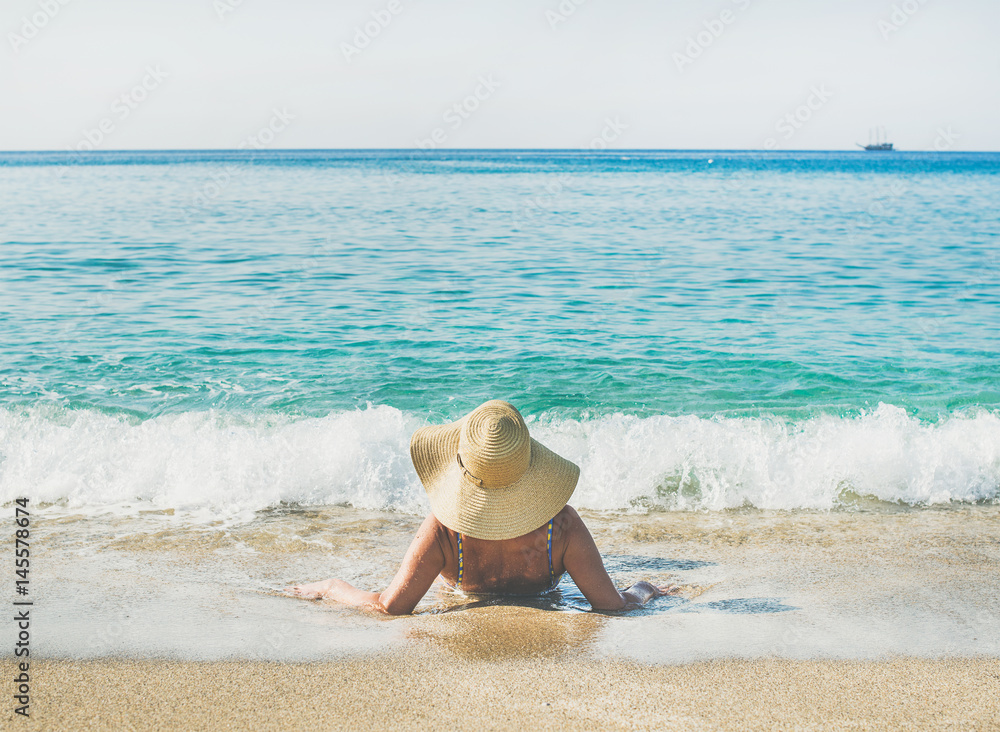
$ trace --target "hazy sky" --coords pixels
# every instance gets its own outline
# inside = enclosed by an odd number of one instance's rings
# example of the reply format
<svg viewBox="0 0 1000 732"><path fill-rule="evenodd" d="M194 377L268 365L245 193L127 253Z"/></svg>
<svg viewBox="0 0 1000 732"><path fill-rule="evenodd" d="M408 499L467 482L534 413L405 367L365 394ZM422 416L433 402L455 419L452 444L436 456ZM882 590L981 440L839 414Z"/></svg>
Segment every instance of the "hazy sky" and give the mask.
<svg viewBox="0 0 1000 732"><path fill-rule="evenodd" d="M491 3L453 0L4 0L0 57L0 149L236 148L242 144L275 148L321 148L494 147L584 148L605 145L624 148L711 148L844 149L868 140L869 128L880 124L901 149L1000 150L1000 2L993 0L510 0Z"/></svg>

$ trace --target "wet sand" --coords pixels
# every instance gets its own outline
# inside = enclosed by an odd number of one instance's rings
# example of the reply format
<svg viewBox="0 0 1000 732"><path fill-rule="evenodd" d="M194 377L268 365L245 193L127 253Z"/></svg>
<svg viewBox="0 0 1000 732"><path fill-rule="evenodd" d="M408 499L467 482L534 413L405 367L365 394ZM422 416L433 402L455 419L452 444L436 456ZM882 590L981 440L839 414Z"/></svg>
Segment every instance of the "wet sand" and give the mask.
<svg viewBox="0 0 1000 732"><path fill-rule="evenodd" d="M681 664L732 658L785 658L799 660L877 660L891 657L952 658L1000 655L1000 505L958 509L888 512L729 512L718 514L653 513L645 515L585 514L611 574L620 587L640 579L686 586L681 596L658 599L643 610L620 617L594 614L568 578L556 593L531 600L502 599L502 605L527 605L522 614L436 589L430 592L412 617L385 619L333 605L282 596L281 586L337 576L370 590L387 585L419 522L419 517L338 509L274 512L235 527L194 525L171 516L38 518L33 528L32 597L35 604L32 653L45 658L155 658L182 661L246 660L320 663L387 652L409 652L414 640L429 647L453 644L454 633L502 638L504 623L513 623L551 656L573 660L621 660L655 664ZM0 623L0 648L11 647L13 623Z"/></svg>
<svg viewBox="0 0 1000 732"><path fill-rule="evenodd" d="M198 526L169 515L38 518L32 536L32 720L14 719L10 729L364 729L378 724L403 729L613 729L682 726L695 729L1000 729L1000 505L915 511L586 514L612 575L620 586L641 578L684 585L685 592L626 615L585 612L586 602L568 581L559 593L530 600L481 601L433 591L409 617L381 618L327 603L288 598L275 590L292 582L340 575L366 588L388 582L420 518L333 508L317 511L275 511L238 526ZM0 648L12 648L14 623L2 623ZM2 678L12 679L13 660L0 660ZM0 719L13 719L10 696Z"/></svg>
<svg viewBox="0 0 1000 732"><path fill-rule="evenodd" d="M460 659L433 654L407 653L334 663L292 664L269 662L48 661L35 663L31 720L15 719L9 710L3 716L11 729L38 730L172 730L497 729L647 729L680 726L691 730L796 729L1000 729L1000 662L994 659L929 660L901 659L879 662L833 661L728 660L676 666L650 666L618 661L582 662L532 658Z"/></svg>

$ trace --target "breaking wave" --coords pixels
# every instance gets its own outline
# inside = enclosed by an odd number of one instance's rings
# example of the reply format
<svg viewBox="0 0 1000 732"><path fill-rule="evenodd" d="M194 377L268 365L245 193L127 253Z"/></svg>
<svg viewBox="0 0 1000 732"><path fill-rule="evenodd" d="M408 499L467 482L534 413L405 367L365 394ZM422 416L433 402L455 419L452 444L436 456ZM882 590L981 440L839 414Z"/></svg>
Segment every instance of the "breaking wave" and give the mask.
<svg viewBox="0 0 1000 732"><path fill-rule="evenodd" d="M571 503L577 507L607 510L717 510L747 506L765 509L826 509L863 502L885 502L918 506L999 500L1000 494L1000 413L983 409L946 416L934 422L921 421L898 407L881 403L876 409L851 417L821 416L795 421L777 417L634 416L619 414L577 420L542 417L528 419L533 436L582 467L581 480ZM426 419L386 406L336 413L319 418L243 414L220 411L191 412L140 420L126 415L38 406L0 409L0 503L7 504L20 496L73 508L177 509L207 518L234 517L282 505L340 505L422 514L427 503L408 456L409 437Z"/></svg>

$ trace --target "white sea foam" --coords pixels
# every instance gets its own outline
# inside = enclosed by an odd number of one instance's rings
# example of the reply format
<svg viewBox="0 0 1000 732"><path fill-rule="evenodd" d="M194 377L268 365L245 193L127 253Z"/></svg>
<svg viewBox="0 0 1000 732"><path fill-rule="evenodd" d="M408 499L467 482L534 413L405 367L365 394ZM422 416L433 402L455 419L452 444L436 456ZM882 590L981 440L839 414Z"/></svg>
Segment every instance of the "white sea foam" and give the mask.
<svg viewBox="0 0 1000 732"><path fill-rule="evenodd" d="M428 506L408 457L409 435L426 420L390 407L383 406L313 418L293 418L279 415L253 416L214 411L169 415L143 421L91 411L67 411L54 408L0 409L0 504L21 496L90 511L104 507L171 508L213 518L245 515L286 502L308 505L341 504L422 514ZM528 419L533 435L582 467L582 477L572 504L594 509L639 509L655 505L682 510L713 510L748 505L768 509L833 508L852 495L916 505L1000 499L1000 413L984 410L923 422L897 407L883 404L873 411L853 417L822 416L802 421L767 418L638 417L618 414L585 420Z"/></svg>
<svg viewBox="0 0 1000 732"><path fill-rule="evenodd" d="M591 421L538 424L537 437L581 466L583 477L575 500L585 506L603 509L652 504L674 509L722 509L746 505L771 509L834 508L849 494L914 505L997 499L1000 494L1000 415L982 410L974 414L952 416L934 423L921 422L898 407L881 403L876 410L852 418L824 416L797 422L776 418L638 417L615 415Z"/></svg>

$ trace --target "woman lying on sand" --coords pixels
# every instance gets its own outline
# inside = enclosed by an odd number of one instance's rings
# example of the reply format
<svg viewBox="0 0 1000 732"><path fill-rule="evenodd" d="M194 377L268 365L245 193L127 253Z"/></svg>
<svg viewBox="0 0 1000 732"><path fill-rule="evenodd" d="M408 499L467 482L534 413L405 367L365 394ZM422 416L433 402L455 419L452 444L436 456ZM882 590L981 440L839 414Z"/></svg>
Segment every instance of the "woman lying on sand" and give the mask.
<svg viewBox="0 0 1000 732"><path fill-rule="evenodd" d="M455 423L421 428L412 436L410 449L412 461L429 497L432 513L424 520L389 588L380 593L363 591L342 580L333 579L286 588L286 592L308 599L327 598L346 604L395 615L410 613L439 576L453 588L470 593L529 595L553 589L566 571L595 610L625 610L639 607L651 599L671 592L673 587L657 587L643 580L620 592L612 583L590 532L578 514L567 503L576 486L580 469L531 438L519 410L505 401L489 401Z"/></svg>

